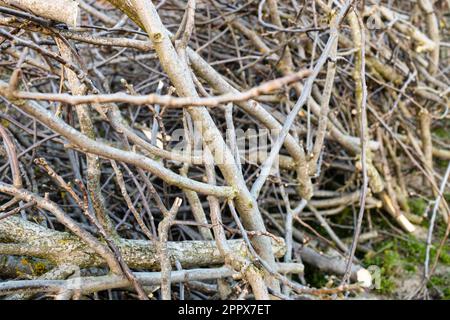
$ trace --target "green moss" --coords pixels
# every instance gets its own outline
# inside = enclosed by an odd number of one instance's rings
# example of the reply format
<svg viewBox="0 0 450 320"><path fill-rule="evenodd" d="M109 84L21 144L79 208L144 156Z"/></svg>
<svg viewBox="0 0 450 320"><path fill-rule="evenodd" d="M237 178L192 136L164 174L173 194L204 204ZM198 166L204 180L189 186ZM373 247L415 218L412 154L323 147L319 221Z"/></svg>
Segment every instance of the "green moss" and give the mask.
<svg viewBox="0 0 450 320"><path fill-rule="evenodd" d="M425 262L426 252L426 243L417 239L412 236L408 236L405 240L397 240L396 245L404 258L405 262L414 263L414 264L421 263ZM449 256L450 249L450 245L444 245L440 254L439 258L439 262L448 266L450 262L450 254ZM430 247L430 258L432 262L436 256L438 243L437 243Z"/></svg>
<svg viewBox="0 0 450 320"><path fill-rule="evenodd" d="M449 255L450 250L449 246L444 246L444 250L442 253L441 251L440 260L443 264L448 265L450 266L450 253Z"/></svg>
<svg viewBox="0 0 450 320"><path fill-rule="evenodd" d="M381 294L388 295L393 294L395 291L397 287L392 277L386 278L388 277L382 277L380 283L380 287L378 290Z"/></svg>
<svg viewBox="0 0 450 320"><path fill-rule="evenodd" d="M405 258L409 261L415 262L416 260L422 261L425 259L426 251L426 244L423 242L418 240L411 236L412 237L408 237L408 240L404 241L399 241L397 245L401 245L401 249L404 253L405 254Z"/></svg>
<svg viewBox="0 0 450 320"><path fill-rule="evenodd" d="M408 204L410 208L412 213L422 216L425 211L427 207L427 203L424 199L420 198L411 198L408 200Z"/></svg>
<svg viewBox="0 0 450 320"><path fill-rule="evenodd" d="M397 288L394 281L394 278L397 272L397 269L399 265L399 258L396 252L388 249L383 252L372 257L366 257L365 261L364 261L367 266L375 265L380 268L380 287L376 289L379 293L384 294L392 294L395 290Z"/></svg>
<svg viewBox="0 0 450 320"><path fill-rule="evenodd" d="M307 283L316 288L321 288L325 287L328 281L326 274L318 270L307 265L305 265L305 270L304 272Z"/></svg>
<svg viewBox="0 0 450 320"><path fill-rule="evenodd" d="M393 294L396 288L395 278L401 271L403 266L403 262L402 258L399 253L394 249L390 249L394 246L393 242L389 242L386 246L381 249L378 253L371 257L367 256L363 262L368 266L375 265L380 268L380 286L377 290L382 294Z"/></svg>
<svg viewBox="0 0 450 320"><path fill-rule="evenodd" d="M450 140L450 131L446 128L440 127L442 128L437 128L433 130L433 133L438 137L442 139Z"/></svg>
<svg viewBox="0 0 450 320"><path fill-rule="evenodd" d="M426 243L411 236L400 239L396 238L388 241L384 241L382 246L376 248L376 253L371 255L366 256L363 262L366 267L376 264L380 269L380 287L378 291L383 294L391 294L395 292L396 288L395 278L404 277L405 273L415 273L419 271L418 267L424 264L426 253ZM444 265L450 265L450 245L445 245L442 250L439 258L439 262ZM450 281L447 277L446 279L435 279L431 286L435 285L438 289L441 295L448 296L449 290L444 290L450 288L450 283L440 284L436 284L436 281ZM434 261L437 250L437 246L432 246L430 252L430 261Z"/></svg>
<svg viewBox="0 0 450 320"><path fill-rule="evenodd" d="M438 276L432 276L428 284L428 288L433 291L436 291L441 299L448 300L450 300L450 276L448 275L440 275Z"/></svg>

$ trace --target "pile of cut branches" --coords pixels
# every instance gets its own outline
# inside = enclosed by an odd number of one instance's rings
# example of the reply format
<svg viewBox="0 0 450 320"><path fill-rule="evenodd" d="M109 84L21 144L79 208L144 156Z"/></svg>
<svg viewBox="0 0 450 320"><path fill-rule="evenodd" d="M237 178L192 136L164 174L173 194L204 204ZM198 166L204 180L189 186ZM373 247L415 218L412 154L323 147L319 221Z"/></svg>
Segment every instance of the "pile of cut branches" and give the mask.
<svg viewBox="0 0 450 320"><path fill-rule="evenodd" d="M50 1L0 0L0 298L6 299L343 299L376 294L386 270L371 264L389 239L416 239L425 247L416 267L421 279L408 293L407 298L443 297L428 283L448 255L450 148L449 120L450 94L450 2L445 0L390 1L264 0L256 1L182 0L56 0Z"/></svg>

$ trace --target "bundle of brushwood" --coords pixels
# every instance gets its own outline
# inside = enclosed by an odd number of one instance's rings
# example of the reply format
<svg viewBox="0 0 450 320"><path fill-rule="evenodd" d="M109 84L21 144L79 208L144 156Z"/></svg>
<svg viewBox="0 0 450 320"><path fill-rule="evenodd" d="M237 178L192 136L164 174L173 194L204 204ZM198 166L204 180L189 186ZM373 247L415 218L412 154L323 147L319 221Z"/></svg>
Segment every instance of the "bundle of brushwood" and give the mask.
<svg viewBox="0 0 450 320"><path fill-rule="evenodd" d="M450 114L450 0L302 0L107 0L0 0L0 299L187 299L343 299L375 297L386 293L386 279L395 282L403 275L383 265L386 251L405 253L407 245L396 248L395 243L418 243L419 252L406 251L418 279L402 297L415 298L440 298L449 292L436 287L435 274L449 263L449 236Z"/></svg>

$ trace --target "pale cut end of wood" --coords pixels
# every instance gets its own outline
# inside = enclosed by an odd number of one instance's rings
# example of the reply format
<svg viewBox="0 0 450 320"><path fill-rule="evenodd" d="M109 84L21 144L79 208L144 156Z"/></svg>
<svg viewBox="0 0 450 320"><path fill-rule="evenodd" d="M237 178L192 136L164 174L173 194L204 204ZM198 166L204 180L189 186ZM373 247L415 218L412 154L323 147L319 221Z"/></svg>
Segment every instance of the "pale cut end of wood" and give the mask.
<svg viewBox="0 0 450 320"><path fill-rule="evenodd" d="M404 215L399 215L397 219L397 220L402 227L409 233L410 233L414 232L416 228L415 227Z"/></svg>
<svg viewBox="0 0 450 320"><path fill-rule="evenodd" d="M41 17L64 23L72 27L77 27L80 13L79 9L78 2L74 0L54 0L50 1L42 0L0 0L0 5L4 5L13 8L22 10Z"/></svg>
<svg viewBox="0 0 450 320"><path fill-rule="evenodd" d="M362 268L356 272L357 282L361 284L361 286L365 288L369 288L372 284L372 277L370 273L367 269Z"/></svg>

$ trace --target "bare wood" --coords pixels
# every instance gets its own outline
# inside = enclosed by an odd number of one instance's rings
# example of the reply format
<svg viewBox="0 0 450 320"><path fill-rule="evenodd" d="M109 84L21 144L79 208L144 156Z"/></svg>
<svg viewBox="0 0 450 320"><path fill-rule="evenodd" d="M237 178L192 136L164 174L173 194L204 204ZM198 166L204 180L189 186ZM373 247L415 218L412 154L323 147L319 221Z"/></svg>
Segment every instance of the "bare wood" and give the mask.
<svg viewBox="0 0 450 320"><path fill-rule="evenodd" d="M27 12L30 12L36 15L56 21L66 23L67 25L75 27L78 24L79 14L78 2L73 0L54 0L50 1L40 0L1 0L0 4L10 7L23 10Z"/></svg>

